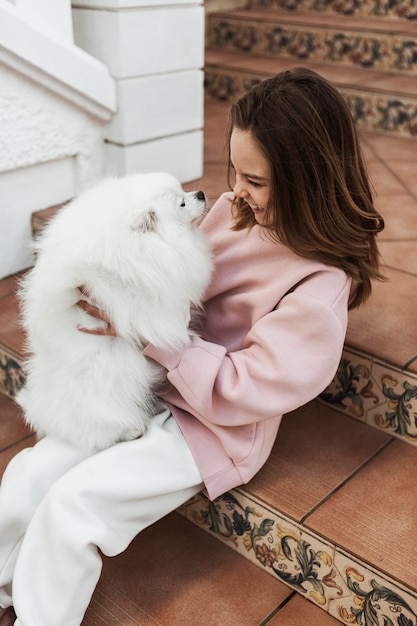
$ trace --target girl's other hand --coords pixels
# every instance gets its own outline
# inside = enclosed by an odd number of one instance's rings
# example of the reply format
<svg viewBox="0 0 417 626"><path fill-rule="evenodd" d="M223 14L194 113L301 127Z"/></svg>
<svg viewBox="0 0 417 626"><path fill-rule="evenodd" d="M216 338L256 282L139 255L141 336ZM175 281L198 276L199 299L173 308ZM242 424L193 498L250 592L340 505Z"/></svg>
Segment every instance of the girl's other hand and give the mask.
<svg viewBox="0 0 417 626"><path fill-rule="evenodd" d="M89 334L105 336L117 336L117 332L112 322L99 307L89 302L85 299L81 298L76 304L89 315L103 323L102 327L94 328L87 328L80 325L78 326L78 330ZM86 289L81 285L78 289L85 298L89 297Z"/></svg>

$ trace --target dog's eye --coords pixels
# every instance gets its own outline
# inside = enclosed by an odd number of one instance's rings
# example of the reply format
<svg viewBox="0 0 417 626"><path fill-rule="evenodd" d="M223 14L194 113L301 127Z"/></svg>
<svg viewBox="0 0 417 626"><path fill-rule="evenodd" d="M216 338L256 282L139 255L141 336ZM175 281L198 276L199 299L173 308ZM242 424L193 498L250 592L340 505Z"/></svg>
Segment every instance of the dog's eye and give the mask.
<svg viewBox="0 0 417 626"><path fill-rule="evenodd" d="M185 207L186 206L185 201L185 199L183 198L181 203L180 205L181 207Z"/></svg>

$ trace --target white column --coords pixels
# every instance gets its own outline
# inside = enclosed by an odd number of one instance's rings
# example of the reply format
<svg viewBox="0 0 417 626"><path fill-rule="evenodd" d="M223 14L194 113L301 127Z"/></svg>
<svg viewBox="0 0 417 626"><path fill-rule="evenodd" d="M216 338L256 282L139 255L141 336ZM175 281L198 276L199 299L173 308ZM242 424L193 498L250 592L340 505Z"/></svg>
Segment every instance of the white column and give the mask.
<svg viewBox="0 0 417 626"><path fill-rule="evenodd" d="M55 33L57 38L62 38L68 43L73 42L73 34L71 8L71 0L14 0L15 6L31 15L30 20L32 24L36 24L42 29L47 28L51 33Z"/></svg>
<svg viewBox="0 0 417 626"><path fill-rule="evenodd" d="M204 86L204 8L201 0L73 0L74 37L76 44L105 63L117 83L118 111L105 130L107 166L109 173L127 174L136 171L166 170L175 175L184 183L202 177L203 160Z"/></svg>

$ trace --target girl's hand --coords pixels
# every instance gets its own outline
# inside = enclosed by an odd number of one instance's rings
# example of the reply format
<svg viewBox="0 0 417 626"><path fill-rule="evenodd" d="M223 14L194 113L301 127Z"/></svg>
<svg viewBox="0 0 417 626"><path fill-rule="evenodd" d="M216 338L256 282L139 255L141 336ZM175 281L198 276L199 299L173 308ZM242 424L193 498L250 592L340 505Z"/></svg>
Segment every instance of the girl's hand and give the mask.
<svg viewBox="0 0 417 626"><path fill-rule="evenodd" d="M87 328L79 325L78 330L89 334L105 336L117 336L116 330L112 323L101 309L83 299L81 299L75 304L86 312L87 314L104 323L104 326L94 329ZM84 296L87 297L87 292L83 286L80 286L79 289Z"/></svg>

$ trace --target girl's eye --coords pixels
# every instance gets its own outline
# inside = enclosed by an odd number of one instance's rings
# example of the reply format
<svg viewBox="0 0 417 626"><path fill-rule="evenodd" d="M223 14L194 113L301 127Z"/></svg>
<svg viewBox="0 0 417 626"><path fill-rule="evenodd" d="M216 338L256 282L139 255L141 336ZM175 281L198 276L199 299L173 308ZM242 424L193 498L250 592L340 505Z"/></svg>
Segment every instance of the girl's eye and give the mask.
<svg viewBox="0 0 417 626"><path fill-rule="evenodd" d="M251 180L248 180L248 183L252 186L256 188L263 186L259 183Z"/></svg>

